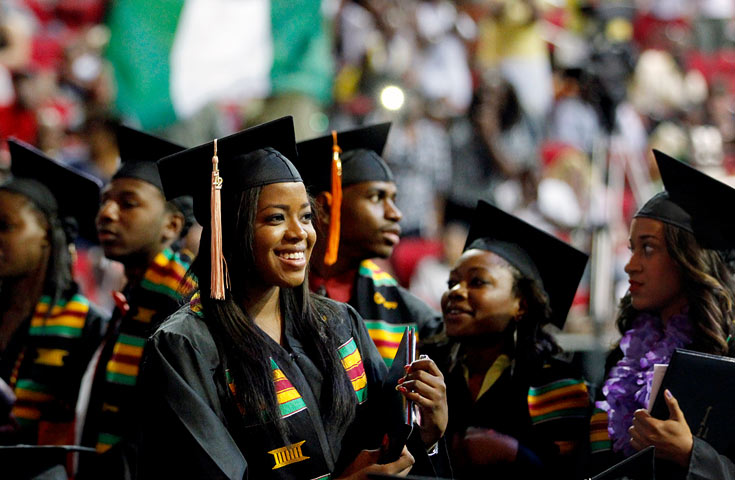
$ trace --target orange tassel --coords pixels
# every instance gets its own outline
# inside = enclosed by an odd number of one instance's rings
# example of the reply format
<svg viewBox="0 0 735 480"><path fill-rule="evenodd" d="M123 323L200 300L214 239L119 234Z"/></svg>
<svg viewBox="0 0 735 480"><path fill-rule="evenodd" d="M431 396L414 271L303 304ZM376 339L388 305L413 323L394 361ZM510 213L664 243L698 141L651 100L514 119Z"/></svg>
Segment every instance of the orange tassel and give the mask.
<svg viewBox="0 0 735 480"><path fill-rule="evenodd" d="M331 190L330 213L330 221L327 248L324 259L325 265L330 266L337 262L340 236L340 220L342 197L342 165L340 155L342 151L337 142L337 132L332 130L333 144L333 149L331 173Z"/></svg>
<svg viewBox="0 0 735 480"><path fill-rule="evenodd" d="M225 283L229 284L229 278L226 279L227 273L227 269L222 249L221 195L221 191L223 180L219 175L217 149L217 138L214 141L214 154L212 158L211 197L210 196L211 205L211 233L210 237L211 257L210 297L214 299L221 300L225 300Z"/></svg>

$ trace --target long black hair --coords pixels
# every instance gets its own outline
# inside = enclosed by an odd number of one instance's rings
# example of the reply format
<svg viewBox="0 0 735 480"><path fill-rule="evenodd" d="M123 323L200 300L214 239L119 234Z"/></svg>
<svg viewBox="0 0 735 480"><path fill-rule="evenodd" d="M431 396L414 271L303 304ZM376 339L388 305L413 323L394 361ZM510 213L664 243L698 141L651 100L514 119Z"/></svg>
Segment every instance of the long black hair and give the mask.
<svg viewBox="0 0 735 480"><path fill-rule="evenodd" d="M242 306L251 287L262 281L254 263L254 224L261 187L244 190L237 198L223 198L222 219L223 251L229 272L230 286L223 301L210 299L208 294L210 287L210 231L207 225L203 230L200 251L191 269L198 279L205 319L221 351L226 357L229 371L235 386L235 397L248 421L274 424L280 434L285 437L287 430L277 403L272 370L269 359L273 352L270 340L256 325L250 315ZM310 293L306 278L302 285L292 288L280 288L279 305L285 322L290 322L295 335L302 343L309 357L319 369L325 381L322 410L327 413L330 421L347 424L354 414L353 389L337 355L338 341L327 323L329 318L334 318L335 311L326 301Z"/></svg>
<svg viewBox="0 0 735 480"><path fill-rule="evenodd" d="M508 263L514 279L513 293L523 302L524 313L515 323L516 331L514 376L524 376L540 367L555 354L560 353L561 349L551 334L543 328L550 322L552 311L548 294L538 280L523 274L516 268Z"/></svg>

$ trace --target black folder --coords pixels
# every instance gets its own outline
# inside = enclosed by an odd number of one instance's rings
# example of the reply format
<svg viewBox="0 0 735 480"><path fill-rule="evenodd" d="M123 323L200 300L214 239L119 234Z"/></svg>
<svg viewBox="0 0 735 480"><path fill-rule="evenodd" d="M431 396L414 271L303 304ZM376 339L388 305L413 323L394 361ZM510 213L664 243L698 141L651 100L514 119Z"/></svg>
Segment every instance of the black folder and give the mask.
<svg viewBox="0 0 735 480"><path fill-rule="evenodd" d="M706 441L721 454L728 454L735 451L735 431L733 427L735 416L735 359L681 349L677 349L673 354L650 413L654 418L669 419L669 413L664 396L664 390L668 388L677 400L691 430L692 434Z"/></svg>

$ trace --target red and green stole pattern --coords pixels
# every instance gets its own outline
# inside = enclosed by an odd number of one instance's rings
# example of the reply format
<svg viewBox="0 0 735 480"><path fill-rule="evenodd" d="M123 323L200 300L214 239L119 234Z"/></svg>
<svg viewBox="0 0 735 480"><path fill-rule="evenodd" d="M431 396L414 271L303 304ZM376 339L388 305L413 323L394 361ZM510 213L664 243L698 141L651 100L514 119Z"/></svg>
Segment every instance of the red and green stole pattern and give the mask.
<svg viewBox="0 0 735 480"><path fill-rule="evenodd" d="M368 391L367 386L367 380L364 367L360 353L352 336L348 341L341 345L338 350L343 366L349 378L357 397L358 403L361 404L367 400Z"/></svg>
<svg viewBox="0 0 735 480"><path fill-rule="evenodd" d="M596 407L593 410L590 422L590 434L589 432L590 449L591 453L597 453L611 450L612 444L608 430L608 416L606 411Z"/></svg>
<svg viewBox="0 0 735 480"><path fill-rule="evenodd" d="M114 340L111 355L106 359L105 374L106 390L101 407L101 423L96 446L97 452L104 453L121 440L122 419L121 414L131 402L138 375L144 346L148 337L165 318L174 312L183 296L195 288L195 284L186 275L191 259L185 252L179 253L167 248L157 255L145 273L143 279L130 295L130 311L122 317L118 336Z"/></svg>
<svg viewBox="0 0 735 480"><path fill-rule="evenodd" d="M48 313L51 301L50 296L43 296L36 306L30 324L27 345L19 357L10 381L17 398L12 413L24 431L35 432L35 439L45 444L74 443L74 413L76 394L84 370L71 371L66 363L75 348L81 348L82 336L90 306L89 301L82 295L76 294L67 299L61 298ZM63 393L57 390L61 387L67 390L64 399L57 398ZM48 412L54 409L53 418L49 418Z"/></svg>
<svg viewBox="0 0 735 480"><path fill-rule="evenodd" d="M353 338L351 338L337 349L345 370L355 391L359 405L367 401L367 380L360 353ZM281 418L287 418L307 409L305 402L299 393L271 356L270 361L273 374L273 379L277 400L281 414ZM228 388L236 400L236 386L228 369L225 373ZM201 315L200 302L196 300L197 294L191 301L192 310ZM241 413L245 413L243 406L238 402L238 407Z"/></svg>
<svg viewBox="0 0 735 480"><path fill-rule="evenodd" d="M528 393L528 404L531 421L534 426L569 419L584 419L589 413L589 397L587 387L583 380L574 378L565 378L540 386L530 386ZM577 446L572 442L559 440L555 442L559 448L562 455L569 453Z"/></svg>

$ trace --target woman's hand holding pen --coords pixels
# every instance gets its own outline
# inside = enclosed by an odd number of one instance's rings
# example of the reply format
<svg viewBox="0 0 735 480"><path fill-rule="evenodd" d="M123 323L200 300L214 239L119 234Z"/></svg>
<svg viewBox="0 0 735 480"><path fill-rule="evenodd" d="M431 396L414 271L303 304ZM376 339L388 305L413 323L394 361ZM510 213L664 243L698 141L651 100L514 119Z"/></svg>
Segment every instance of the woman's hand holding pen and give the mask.
<svg viewBox="0 0 735 480"><path fill-rule="evenodd" d="M421 419L420 423L422 440L427 447L434 445L443 435L446 429L448 420L448 411L446 395L446 387L443 375L433 360L424 355L405 367L406 375L399 382L397 389L406 399L412 401L418 407Z"/></svg>

